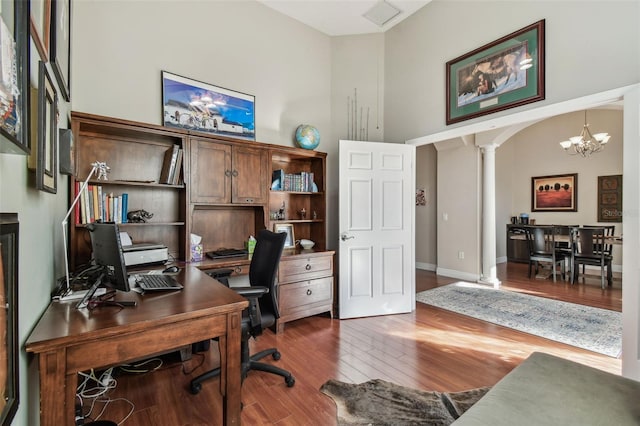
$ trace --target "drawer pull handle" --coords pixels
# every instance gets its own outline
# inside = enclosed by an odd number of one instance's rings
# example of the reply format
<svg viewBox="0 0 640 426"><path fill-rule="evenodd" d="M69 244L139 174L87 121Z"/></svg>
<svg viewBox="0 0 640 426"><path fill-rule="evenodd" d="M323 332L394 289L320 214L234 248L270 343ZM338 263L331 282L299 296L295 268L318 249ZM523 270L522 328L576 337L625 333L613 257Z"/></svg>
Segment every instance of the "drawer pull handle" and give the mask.
<svg viewBox="0 0 640 426"><path fill-rule="evenodd" d="M239 274L240 273L242 272L242 268L239 266L238 265L235 269L235 272Z"/></svg>
<svg viewBox="0 0 640 426"><path fill-rule="evenodd" d="M305 267L305 268L308 272L311 268L311 265L309 264L308 263Z"/></svg>
<svg viewBox="0 0 640 426"><path fill-rule="evenodd" d="M312 294L312 290L311 289L307 289L306 293L307 295L311 295Z"/></svg>

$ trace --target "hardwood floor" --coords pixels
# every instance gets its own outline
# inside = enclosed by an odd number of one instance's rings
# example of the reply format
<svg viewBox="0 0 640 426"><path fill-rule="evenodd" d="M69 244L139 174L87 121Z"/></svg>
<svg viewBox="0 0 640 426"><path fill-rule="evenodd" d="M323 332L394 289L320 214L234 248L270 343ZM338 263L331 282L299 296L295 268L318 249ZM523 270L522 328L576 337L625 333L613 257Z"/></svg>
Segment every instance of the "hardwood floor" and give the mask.
<svg viewBox="0 0 640 426"><path fill-rule="evenodd" d="M319 392L320 387L328 378L357 383L377 378L420 389L444 391L456 391L494 384L534 351L542 351L617 374L621 371L621 360L586 351L418 303L414 313L359 319L333 320L326 316L317 316L288 323L283 334L275 335L269 331L252 343L252 352L275 346L283 353L278 365L292 372L296 379L295 387L287 388L282 378L260 372L251 372L243 384L243 402L242 423L249 425L335 425L336 410L332 400ZM119 385L107 395L114 400L101 418L119 422L130 412L130 406L119 398L125 398L135 404L134 413L122 424L165 426L188 425L215 425L221 423L221 408L218 390L219 378L204 383L202 392L194 396L188 392L189 378L218 365L217 345L213 343L211 349L183 363L166 358L163 368L149 373L115 375ZM500 264L498 274L505 289L613 310L621 311L621 289L617 288L601 290L597 278L571 286L567 283L527 278L526 264ZM416 273L416 290L420 291L458 281L418 269Z"/></svg>

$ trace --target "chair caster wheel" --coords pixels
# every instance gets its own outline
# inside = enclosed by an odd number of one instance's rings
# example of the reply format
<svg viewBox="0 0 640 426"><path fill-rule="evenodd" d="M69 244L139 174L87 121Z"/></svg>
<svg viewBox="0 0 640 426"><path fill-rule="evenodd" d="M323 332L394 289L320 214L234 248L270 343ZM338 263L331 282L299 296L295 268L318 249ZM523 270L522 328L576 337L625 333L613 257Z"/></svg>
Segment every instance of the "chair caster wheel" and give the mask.
<svg viewBox="0 0 640 426"><path fill-rule="evenodd" d="M200 383L191 383L190 386L190 390L191 394L196 395L200 392L202 388L202 384Z"/></svg>
<svg viewBox="0 0 640 426"><path fill-rule="evenodd" d="M281 353L277 351L272 354L272 358L277 361L278 360L281 358Z"/></svg>
<svg viewBox="0 0 640 426"><path fill-rule="evenodd" d="M293 387L295 383L295 378L292 376L288 376L285 380L287 387Z"/></svg>

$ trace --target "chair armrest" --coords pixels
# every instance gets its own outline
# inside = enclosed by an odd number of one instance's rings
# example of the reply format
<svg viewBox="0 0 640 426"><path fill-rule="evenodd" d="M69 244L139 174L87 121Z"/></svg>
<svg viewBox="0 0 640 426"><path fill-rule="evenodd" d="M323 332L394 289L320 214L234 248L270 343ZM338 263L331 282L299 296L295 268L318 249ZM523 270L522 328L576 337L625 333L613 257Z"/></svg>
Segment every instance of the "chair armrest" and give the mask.
<svg viewBox="0 0 640 426"><path fill-rule="evenodd" d="M233 269L224 268L222 269L217 269L206 271L205 273L211 277L217 280L223 284L227 286L229 286L228 280L234 271Z"/></svg>
<svg viewBox="0 0 640 426"><path fill-rule="evenodd" d="M249 305L247 311L250 327L249 333L255 337L262 334L262 319L260 310L259 299L261 296L269 292L269 288L256 286L254 287L233 287L232 289L240 295L248 299L249 301Z"/></svg>
<svg viewBox="0 0 640 426"><path fill-rule="evenodd" d="M233 287L232 289L242 296L248 298L258 298L265 294L269 293L269 289L266 287L259 287Z"/></svg>

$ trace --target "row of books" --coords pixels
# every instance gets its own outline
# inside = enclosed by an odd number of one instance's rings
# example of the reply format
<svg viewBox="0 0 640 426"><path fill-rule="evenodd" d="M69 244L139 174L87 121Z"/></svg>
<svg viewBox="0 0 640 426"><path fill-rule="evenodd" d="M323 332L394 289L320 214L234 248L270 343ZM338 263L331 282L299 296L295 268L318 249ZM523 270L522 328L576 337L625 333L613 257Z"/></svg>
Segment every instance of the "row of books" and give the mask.
<svg viewBox="0 0 640 426"><path fill-rule="evenodd" d="M296 174L290 173L286 173L281 168L272 172L272 190L303 192L315 192L317 190L314 184L314 172L301 172Z"/></svg>
<svg viewBox="0 0 640 426"><path fill-rule="evenodd" d="M159 181L159 183L177 185L179 182L183 158L183 149L179 147L180 146L175 144L166 151Z"/></svg>
<svg viewBox="0 0 640 426"><path fill-rule="evenodd" d="M105 222L127 223L128 195L127 193L116 195L104 192L101 185L88 185L85 191L81 193L79 203L76 205L75 216L76 223L86 224L101 220ZM76 195L80 189L80 182L76 182Z"/></svg>

